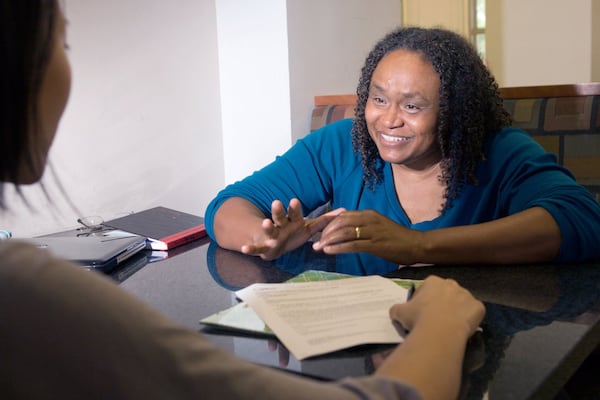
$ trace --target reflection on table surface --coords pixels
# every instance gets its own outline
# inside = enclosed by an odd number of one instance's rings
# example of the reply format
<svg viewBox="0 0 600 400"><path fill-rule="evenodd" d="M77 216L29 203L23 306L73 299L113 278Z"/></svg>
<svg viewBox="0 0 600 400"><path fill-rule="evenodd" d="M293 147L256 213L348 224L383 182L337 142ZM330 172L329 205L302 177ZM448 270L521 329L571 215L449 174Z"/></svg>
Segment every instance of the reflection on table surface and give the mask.
<svg viewBox="0 0 600 400"><path fill-rule="evenodd" d="M455 279L485 303L487 310L482 333L471 339L467 350L462 398L481 398L487 391L490 398L499 399L552 398L589 353L600 343L599 305L600 301L600 263L561 265L550 264L540 265L494 266L489 265L401 267L365 253L330 256L314 252L309 244L274 261L267 261L220 248L212 242L206 241L190 245L162 261L143 265L128 273L127 267L112 274L121 285L171 317L195 329L199 329L218 345L226 348L245 359L321 378L332 379L350 375L361 375L372 372L393 346L372 345L362 346L298 362L276 341L203 327L197 323L200 319L234 305L237 301L233 292L253 283L281 282L307 270L318 270L356 275L376 274L411 279L423 279L430 274Z"/></svg>

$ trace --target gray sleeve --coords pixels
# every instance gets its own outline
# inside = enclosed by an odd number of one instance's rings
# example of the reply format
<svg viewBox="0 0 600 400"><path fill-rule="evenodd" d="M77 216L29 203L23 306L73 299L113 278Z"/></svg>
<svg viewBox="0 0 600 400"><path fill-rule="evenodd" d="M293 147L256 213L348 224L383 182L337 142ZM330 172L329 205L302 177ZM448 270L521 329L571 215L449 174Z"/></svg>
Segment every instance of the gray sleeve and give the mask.
<svg viewBox="0 0 600 400"><path fill-rule="evenodd" d="M341 381L338 384L355 393L357 398L362 399L394 399L417 400L422 400L421 396L414 387L400 381L381 377L371 376L362 378L348 378Z"/></svg>

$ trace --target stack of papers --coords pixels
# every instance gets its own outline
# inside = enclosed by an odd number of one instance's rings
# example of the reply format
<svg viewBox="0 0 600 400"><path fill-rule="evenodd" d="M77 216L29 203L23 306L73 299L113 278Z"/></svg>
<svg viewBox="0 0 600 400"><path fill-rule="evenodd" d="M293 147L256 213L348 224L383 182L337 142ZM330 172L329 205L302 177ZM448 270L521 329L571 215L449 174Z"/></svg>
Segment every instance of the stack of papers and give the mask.
<svg viewBox="0 0 600 400"><path fill-rule="evenodd" d="M347 275L317 271L308 271L285 283L275 284L254 284L235 293L244 302L202 320L202 323L223 328L270 335L274 334L298 360L362 344L399 343L403 341L403 334L396 329L388 314L389 309L393 304L405 302L408 294L408 288L415 282L408 280L394 280L377 276L354 277Z"/></svg>

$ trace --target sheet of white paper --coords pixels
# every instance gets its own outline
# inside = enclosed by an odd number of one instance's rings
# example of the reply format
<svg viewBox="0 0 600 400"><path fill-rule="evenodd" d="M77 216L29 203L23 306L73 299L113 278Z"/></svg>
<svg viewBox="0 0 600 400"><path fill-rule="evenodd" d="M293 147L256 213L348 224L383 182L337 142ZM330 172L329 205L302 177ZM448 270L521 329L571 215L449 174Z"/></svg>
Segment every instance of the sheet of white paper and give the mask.
<svg viewBox="0 0 600 400"><path fill-rule="evenodd" d="M403 339L392 323L388 313L391 304L406 302L407 291L389 279L378 276L367 276L344 279L302 283L254 284L236 292L237 296L248 303L288 349L298 360L361 344L386 343L400 343Z"/></svg>

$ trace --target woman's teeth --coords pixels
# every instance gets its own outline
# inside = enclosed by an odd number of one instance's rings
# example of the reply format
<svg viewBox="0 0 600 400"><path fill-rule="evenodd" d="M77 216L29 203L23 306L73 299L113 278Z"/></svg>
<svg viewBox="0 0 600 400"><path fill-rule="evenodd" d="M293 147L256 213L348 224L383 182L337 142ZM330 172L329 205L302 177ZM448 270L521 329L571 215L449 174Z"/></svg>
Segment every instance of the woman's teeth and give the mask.
<svg viewBox="0 0 600 400"><path fill-rule="evenodd" d="M390 136L385 134L381 134L382 138L387 141L393 142L397 142L406 141L410 139L406 137L404 137Z"/></svg>

